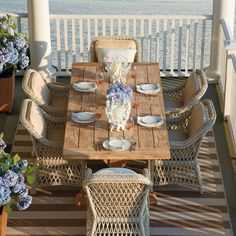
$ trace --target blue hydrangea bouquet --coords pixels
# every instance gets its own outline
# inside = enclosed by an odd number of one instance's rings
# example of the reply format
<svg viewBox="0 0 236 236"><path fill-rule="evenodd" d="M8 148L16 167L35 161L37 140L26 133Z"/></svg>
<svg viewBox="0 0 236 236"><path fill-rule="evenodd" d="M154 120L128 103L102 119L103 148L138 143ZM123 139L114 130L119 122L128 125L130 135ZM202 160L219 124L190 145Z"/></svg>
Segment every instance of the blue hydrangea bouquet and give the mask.
<svg viewBox="0 0 236 236"><path fill-rule="evenodd" d="M110 123L110 130L116 129L118 132L121 128L121 130L125 130L125 127L130 115L131 110L132 90L130 87L125 85L121 83L113 83L111 87L107 90L106 97L107 98L106 105L106 114L108 118L108 122Z"/></svg>
<svg viewBox="0 0 236 236"><path fill-rule="evenodd" d="M36 166L29 165L27 160L23 160L17 155L12 156L4 151L6 145L3 139L3 134L0 134L0 206L5 206L6 212L10 212L12 203L16 203L16 207L20 210L24 210L28 208L32 201L32 197L28 194L29 190L26 186L26 181L28 184L32 184L34 181L34 173L36 170Z"/></svg>
<svg viewBox="0 0 236 236"><path fill-rule="evenodd" d="M0 73L1 77L9 77L11 74L13 69L25 69L29 64L29 53L28 48L29 46L26 37L23 33L16 33L15 30L16 27L14 21L13 22L13 17L7 14L2 14L4 15L0 15Z"/></svg>

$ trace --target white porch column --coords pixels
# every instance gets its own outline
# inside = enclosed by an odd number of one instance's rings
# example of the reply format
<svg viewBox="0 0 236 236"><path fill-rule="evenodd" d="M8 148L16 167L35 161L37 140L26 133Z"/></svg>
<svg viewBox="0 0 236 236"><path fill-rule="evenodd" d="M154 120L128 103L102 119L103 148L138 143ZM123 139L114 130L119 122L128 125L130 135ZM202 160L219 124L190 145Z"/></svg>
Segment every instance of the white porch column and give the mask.
<svg viewBox="0 0 236 236"><path fill-rule="evenodd" d="M55 73L55 71L52 67L51 60L51 43L50 28L49 9L49 5L48 0L27 0L28 14L29 31L30 45L30 52L31 68L37 70L41 70L50 75Z"/></svg>
<svg viewBox="0 0 236 236"><path fill-rule="evenodd" d="M226 19L233 35L234 29L234 24L235 4L235 0L213 0L213 15L212 30L211 47L210 66L206 71L208 77L212 79L219 79L221 73L220 69L222 61L221 62L222 55L221 46L224 39L224 37L221 24L221 19Z"/></svg>

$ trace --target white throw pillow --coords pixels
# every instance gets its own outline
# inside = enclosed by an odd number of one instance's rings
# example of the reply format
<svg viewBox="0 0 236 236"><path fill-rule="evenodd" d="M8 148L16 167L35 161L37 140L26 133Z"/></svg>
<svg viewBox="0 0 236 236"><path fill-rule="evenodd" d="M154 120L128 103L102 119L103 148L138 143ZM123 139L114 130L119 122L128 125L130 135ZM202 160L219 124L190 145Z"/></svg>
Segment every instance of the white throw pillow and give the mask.
<svg viewBox="0 0 236 236"><path fill-rule="evenodd" d="M97 53L98 61L99 63L114 62L112 61L119 62L134 62L135 55L137 50L134 48L105 48L99 47L97 49Z"/></svg>

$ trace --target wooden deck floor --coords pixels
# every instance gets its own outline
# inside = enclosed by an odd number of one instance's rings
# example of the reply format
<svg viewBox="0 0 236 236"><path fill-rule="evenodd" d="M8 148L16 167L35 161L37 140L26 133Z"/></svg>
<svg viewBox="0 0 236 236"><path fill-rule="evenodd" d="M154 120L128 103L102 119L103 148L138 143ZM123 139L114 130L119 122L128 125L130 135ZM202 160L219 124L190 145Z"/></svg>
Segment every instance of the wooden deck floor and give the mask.
<svg viewBox="0 0 236 236"><path fill-rule="evenodd" d="M201 195L197 192L184 188L176 187L166 188L166 187L158 189L158 199L156 203L150 206L150 215L151 235L213 235L233 235L231 227L227 204L215 143L213 132L209 132L203 142L199 156L200 163L204 184L205 193ZM47 194L39 191L33 199L33 203L29 209L25 211L18 211L14 210L11 214L8 221L8 236L25 235L85 235L86 225L86 207L75 207L75 196L79 189L68 188L58 188L50 189ZM30 138L26 130L19 124L17 131L12 151L20 153L21 156L32 160L31 155L32 148Z"/></svg>

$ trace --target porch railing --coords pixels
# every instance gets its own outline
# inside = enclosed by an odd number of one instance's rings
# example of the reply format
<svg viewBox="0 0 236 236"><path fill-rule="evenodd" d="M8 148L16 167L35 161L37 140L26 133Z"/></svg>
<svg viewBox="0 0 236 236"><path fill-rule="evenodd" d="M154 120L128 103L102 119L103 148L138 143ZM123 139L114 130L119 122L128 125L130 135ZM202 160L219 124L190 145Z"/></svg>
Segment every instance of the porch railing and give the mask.
<svg viewBox="0 0 236 236"><path fill-rule="evenodd" d="M236 108L235 104L236 100L236 94L235 90L236 86L236 43L231 32L229 27L227 21L223 19L221 23L222 23L222 29L225 39L222 43L221 48L221 74L220 76L219 85L222 103L221 105L223 112L225 120L228 120L229 128L234 145L234 151L236 151Z"/></svg>
<svg viewBox="0 0 236 236"><path fill-rule="evenodd" d="M100 35L131 35L136 37L140 40L142 48L142 59L146 62L160 62L161 70L163 76L169 75L174 76L186 76L197 68L207 67L209 64L210 51L211 31L212 16L184 16L178 15L174 16L164 15L153 16L123 15L50 15L50 19L52 47L52 56L53 64L57 69L57 75L69 75L72 63L75 61L89 61L89 48L92 39ZM27 31L27 14L17 14L18 29Z"/></svg>

